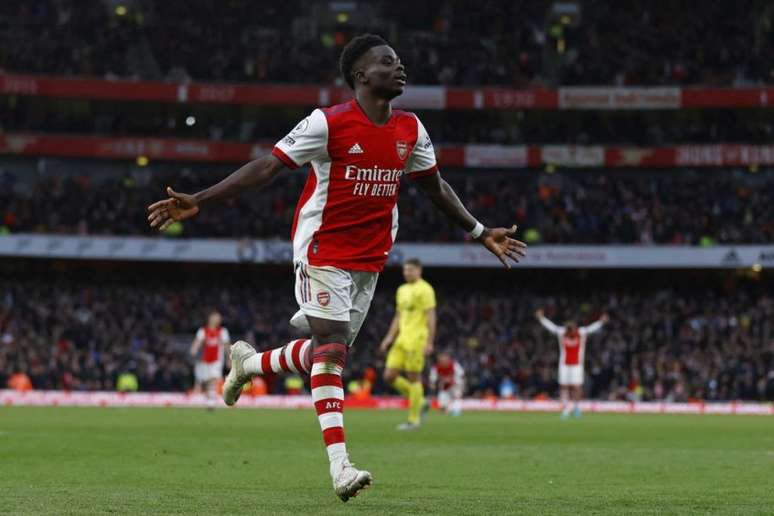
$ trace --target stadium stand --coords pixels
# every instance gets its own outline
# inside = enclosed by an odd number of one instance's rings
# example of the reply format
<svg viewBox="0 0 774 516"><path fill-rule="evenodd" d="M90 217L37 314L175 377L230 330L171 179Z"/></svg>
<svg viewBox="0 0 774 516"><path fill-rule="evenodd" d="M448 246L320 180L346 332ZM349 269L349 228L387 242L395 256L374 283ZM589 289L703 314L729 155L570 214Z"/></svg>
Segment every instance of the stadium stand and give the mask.
<svg viewBox="0 0 774 516"><path fill-rule="evenodd" d="M766 169L755 174L745 170L639 170L629 171L567 171L553 174L526 172L447 171L444 176L464 197L473 211L486 221L512 220L519 224L530 243L686 244L709 245L716 243L766 243L774 239L774 170ZM66 168L81 171L65 175L63 166L51 167L58 172L40 176L34 181L13 162L0 169L2 227L8 232L22 232L91 235L153 235L144 218L144 210L168 184L181 191L197 191L224 175L225 168L200 166L123 167L110 176L84 173L99 166L69 162ZM173 236L194 237L218 237L289 238L296 201L307 176L302 173L293 173L282 179L279 187L243 197L219 209L210 210L176 228ZM399 202L401 223L400 241L425 242L465 241L464 232L454 227L407 181Z"/></svg>
<svg viewBox="0 0 774 516"><path fill-rule="evenodd" d="M774 394L774 303L768 282L732 273L684 273L676 284L672 272L579 272L524 273L511 282L502 282L502 272L481 273L464 280L452 271L434 270L427 274L438 290L440 320L437 347L450 350L465 366L471 396L497 396L506 378L516 384L516 396L527 399L556 392L556 359L558 351L554 337L542 331L532 315L537 307L545 307L553 319L574 318L587 323L606 310L613 319L607 328L591 338L587 354L589 381L587 394L596 399L685 401L694 398L710 400L769 400ZM260 348L271 348L291 337L287 320L295 308L290 295L292 275L287 267L268 271L222 269L212 266L190 266L179 269L106 265L92 269L60 263L56 266L17 265L12 271L5 267L0 299L0 383L19 370L27 370L36 389L111 390L120 372L133 371L138 377L141 391L177 391L190 388L192 380L187 345L210 309L219 309L234 338L246 337ZM357 378L365 368L380 363L375 351L393 312L392 287L398 280L396 272L387 272L351 359L351 378ZM282 391L282 381L271 382L273 392ZM374 392L386 392L380 383Z"/></svg>
<svg viewBox="0 0 774 516"><path fill-rule="evenodd" d="M774 135L771 110L723 109L635 112L568 111L511 111L490 109L486 110L447 111L419 110L425 125L431 129L435 144L484 143L493 144L625 144L645 146L677 144L720 143L769 143ZM0 96L0 126L8 133L64 134L141 137L179 137L234 142L261 142L272 144L284 136L296 123L314 108L310 104L309 108L222 106L147 103L140 108L133 103L93 100L67 100L33 96L9 96Z"/></svg>
<svg viewBox="0 0 774 516"><path fill-rule="evenodd" d="M357 4L357 9L343 21L318 2L298 0L272 4L259 9L247 0L228 2L127 2L120 15L96 0L30 2L11 0L0 6L0 69L45 74L206 80L335 83L337 53L355 26L365 28L398 24L403 28L391 38L407 63L413 81L420 84L533 86L547 84L650 85L673 84L741 84L772 82L771 54L774 46L771 3L754 0L740 13L732 3L715 0L704 2L698 11L691 3L614 5L601 0L589 1L567 13L556 12L551 3L479 1L460 4L446 0L425 1L422 13L404 4L382 1ZM305 31L309 27L322 27L317 39L313 30ZM29 41L28 45L9 45L18 40Z"/></svg>
<svg viewBox="0 0 774 516"><path fill-rule="evenodd" d="M770 0L422 0L0 0L0 469L1 513L288 514L327 513L335 495L363 514L771 514L774 431L774 2ZM353 323L368 310L354 346L346 349ZM470 219L436 173L436 165L476 221ZM306 203L298 225L293 220L301 191ZM226 188L205 189L239 169ZM348 86L363 62L367 80ZM468 230L450 224L429 199ZM357 58L359 44L378 45Z"/></svg>
<svg viewBox="0 0 774 516"><path fill-rule="evenodd" d="M445 176L483 222L517 222L529 244L618 244L649 248L658 243L709 249L717 244L767 244L774 238L774 153L770 110L774 12L769 2L752 0L744 11L717 0L694 4L569 2L562 14L551 3L478 1L464 3L430 0L421 13L407 4L382 1L354 3L343 18L334 4L292 0L258 10L248 0L108 3L95 0L1 1L0 6L0 152L7 156L0 161L0 235L151 236L144 209L169 183L184 192L208 185L279 138L314 106L347 98L336 68L339 51L355 32L398 26L387 35L406 63L411 84L431 85L412 101L434 139ZM444 324L438 337L466 364L472 396L497 395L502 382L514 381L519 398L555 394L556 344L533 322L532 311L544 305L553 317L589 318L607 309L614 322L590 344L588 396L603 399L686 400L773 399L771 300L760 270L682 273L678 285L663 279L651 286L654 271L561 273L547 268L517 276L517 295L492 273L466 268L467 285L450 269L435 269ZM178 391L191 387L191 365L184 346L210 307L222 309L233 332L270 347L290 336L286 318L295 311L287 270L264 265L213 266L220 280L186 264L183 274L166 278L171 266L131 265L119 269L121 279L80 269L118 266L53 261L37 270L14 258L2 258L0 274L0 387L17 371L26 371L36 389L112 390L121 371L136 372L141 390ZM281 187L245 197L172 228L165 239L210 238L287 240L304 173L281 178ZM464 242L466 235L443 220L407 181L401 199L399 241L423 243ZM395 275L389 269L355 356L353 376L379 361L372 352L390 317ZM293 84L296 89L271 97L275 84ZM231 279L237 275L253 278L250 285Z"/></svg>

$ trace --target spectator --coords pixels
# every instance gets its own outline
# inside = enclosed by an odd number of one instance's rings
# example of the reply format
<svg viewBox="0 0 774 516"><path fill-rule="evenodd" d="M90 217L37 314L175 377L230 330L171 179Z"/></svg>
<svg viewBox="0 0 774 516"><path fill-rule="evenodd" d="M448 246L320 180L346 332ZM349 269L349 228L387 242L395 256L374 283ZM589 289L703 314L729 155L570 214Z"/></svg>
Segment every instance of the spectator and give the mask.
<svg viewBox="0 0 774 516"><path fill-rule="evenodd" d="M598 0L578 1L578 16L563 17L552 14L552 3L528 2L426 0L419 11L412 2L373 1L357 5L361 19L342 26L324 20L328 7L312 0L292 0L264 5L258 10L251 1L197 2L176 0L131 3L121 12L98 0L42 0L32 4L24 0L6 0L0 4L0 69L13 72L114 77L139 77L174 80L247 81L334 83L337 79L336 64L341 47L354 34L378 27L401 27L391 42L402 55L413 81L420 84L533 86L589 84L625 85L699 84L726 85L773 81L770 55L774 49L774 13L768 1L752 0L743 9L722 0L709 0L698 4L615 3Z"/></svg>
<svg viewBox="0 0 774 516"><path fill-rule="evenodd" d="M523 172L515 182L511 172L444 171L445 177L461 194L468 208L485 222L515 220L529 244L641 244L707 245L738 243L768 243L774 239L774 172L765 170L756 174L734 170L681 170L677 173L673 170L616 172L607 170L545 174ZM145 208L163 192L166 185L174 185L179 191L195 191L215 182L222 175L184 169L178 173L163 169L137 176L66 175L62 173L32 181L28 174L12 174L10 168L0 179L7 187L0 190L0 219L11 233L29 232L89 235L153 235L146 221ZM304 173L289 174L271 188L248 197L232 200L214 210L205 210L195 218L178 225L167 236L185 237L272 238L288 239L297 200L305 180ZM438 242L462 242L467 235L447 221L410 182L404 182L399 200L400 220L399 241Z"/></svg>
<svg viewBox="0 0 774 516"><path fill-rule="evenodd" d="M439 327L437 338L465 368L470 396L514 395L526 399L556 394L557 345L532 319L535 306L546 306L554 318L573 317L583 322L606 310L613 317L604 332L590 340L587 351L588 395L598 399L687 400L697 398L711 401L739 399L771 400L774 389L774 305L768 284L738 283L729 275L721 288L710 273L700 278L648 275L622 273L610 280L608 271L588 280L579 275L553 273L543 281L533 276L514 296L512 286L480 271L466 280L453 272L429 271L438 277ZM0 296L8 301L0 314L0 331L12 337L0 350L0 374L8 377L17 372L27 375L34 389L113 390L126 370L134 373L140 391L183 391L193 384L186 352L189 339L206 311L217 305L237 339L247 337L263 350L291 338L287 319L295 311L292 296L276 296L276 292L285 290L289 275L260 273L260 286L250 285L250 274L238 279L223 273L179 275L139 270L118 274L125 279L116 282L114 273L62 274L49 278L46 273L23 275L2 282ZM368 319L351 356L353 376L379 365L374 346L390 322L392 302L389 285L384 283L375 298ZM264 377L269 392L283 392L282 377ZM383 393L387 390L377 379L372 392ZM195 284L183 278L196 277ZM613 285L607 287L602 275Z"/></svg>

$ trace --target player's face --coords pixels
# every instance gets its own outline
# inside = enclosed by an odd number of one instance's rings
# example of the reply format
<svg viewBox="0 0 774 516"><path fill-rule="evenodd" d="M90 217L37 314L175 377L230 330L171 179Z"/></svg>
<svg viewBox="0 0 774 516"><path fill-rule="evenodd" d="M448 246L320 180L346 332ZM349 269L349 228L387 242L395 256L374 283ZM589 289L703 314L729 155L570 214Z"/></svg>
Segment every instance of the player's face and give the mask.
<svg viewBox="0 0 774 516"><path fill-rule="evenodd" d="M577 329L577 323L574 321L568 321L566 324L566 328L571 332L575 332Z"/></svg>
<svg viewBox="0 0 774 516"><path fill-rule="evenodd" d="M403 269L403 273L405 281L411 283L417 281L421 276L421 268L413 264L404 264Z"/></svg>
<svg viewBox="0 0 774 516"><path fill-rule="evenodd" d="M445 367L449 365L451 363L451 359L450 355L446 354L441 354L438 360L440 365Z"/></svg>
<svg viewBox="0 0 774 516"><path fill-rule="evenodd" d="M361 57L357 67L362 75L366 80L366 87L370 88L377 96L390 100L403 93L407 78L404 67L394 50L388 44L372 48Z"/></svg>
<svg viewBox="0 0 774 516"><path fill-rule="evenodd" d="M209 316L208 323L209 327L215 327L220 326L221 322L221 317L218 313L214 313Z"/></svg>

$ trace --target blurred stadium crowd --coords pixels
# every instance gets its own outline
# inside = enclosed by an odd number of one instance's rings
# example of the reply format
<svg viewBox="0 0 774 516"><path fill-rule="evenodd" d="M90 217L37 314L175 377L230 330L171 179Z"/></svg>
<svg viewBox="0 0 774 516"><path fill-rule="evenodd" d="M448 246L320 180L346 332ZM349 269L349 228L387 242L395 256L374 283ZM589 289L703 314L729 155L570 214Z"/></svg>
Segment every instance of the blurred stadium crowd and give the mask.
<svg viewBox="0 0 774 516"><path fill-rule="evenodd" d="M113 13L99 0L55 0L36 2L8 0L0 3L0 69L11 72L184 80L253 81L335 83L337 54L352 29L393 27L386 33L407 64L411 81L419 84L540 86L547 84L736 84L772 82L774 43L774 6L763 0L750 0L742 10L733 2L715 0L703 1L699 10L693 2L612 3L601 0L590 0L562 12L549 2L479 0L460 3L449 0L429 0L419 9L412 3L382 1L357 3L354 12L333 14L325 4L308 0L264 3L259 7L247 0L216 2L197 0L183 3L136 0L117 3Z"/></svg>
<svg viewBox="0 0 774 516"><path fill-rule="evenodd" d="M765 0L701 2L568 2L429 0L425 2L322 2L299 0L279 2L227 1L78 0L0 1L0 72L152 80L343 85L337 71L338 54L352 35L368 29L385 35L405 62L411 84L548 88L566 85L671 85L740 86L774 84L774 4ZM591 338L586 358L587 396L603 399L684 400L774 400L774 290L761 272L515 271L507 283L493 272L430 269L426 276L437 288L439 303L438 349L449 349L468 371L468 395L532 398L556 394L557 343L534 321L534 310L542 307L556 323L570 317L587 324L606 311L612 322ZM12 259L0 262L0 389L17 373L26 374L35 389L111 390L122 373L134 374L142 391L179 391L191 389L193 364L187 345L211 308L220 310L234 340L243 337L265 350L293 337L286 320L296 311L289 270L233 266L91 264L81 267L52 260L41 268ZM774 242L774 169L753 165L748 168L478 170L444 169L444 176L484 223L519 223L521 237L531 244L748 244ZM23 232L83 235L151 235L144 209L170 185L183 192L200 189L234 169L232 165L186 165L155 162L140 168L121 161L11 157L0 160L0 235ZM436 143L668 145L707 142L771 143L774 133L771 108L616 111L483 109L426 111L420 114ZM0 97L0 135L22 132L186 138L273 143L311 109L299 107L108 101L8 94ZM295 205L306 175L295 172L262 193L248 195L169 229L164 237L288 238ZM401 197L399 242L456 242L465 240L406 180ZM387 271L351 359L349 381L384 363L375 352L391 318L397 272ZM282 381L269 377L271 392L283 392ZM390 392L378 379L374 393Z"/></svg>
<svg viewBox="0 0 774 516"><path fill-rule="evenodd" d="M570 317L587 324L604 312L611 314L611 323L590 339L587 355L588 395L598 399L687 400L771 399L774 394L774 300L765 286L728 280L724 286L705 286L689 276L682 286L644 286L636 292L619 287L599 273L590 279L556 272L554 280L565 285L561 293L551 291L550 279L531 281L517 292L492 277L484 281L487 290L450 281L442 270L427 272L428 279L436 284L439 302L438 349L450 350L467 370L468 394L476 396L512 396L532 398L555 393L558 346L555 337L543 331L534 318L534 310L542 306L558 324ZM262 349L276 347L291 337L288 319L296 309L290 295L291 273L283 269L275 274L229 277L205 274L201 281L180 283L161 274L138 275L133 285L129 273L118 279L93 274L21 275L20 279L4 281L0 293L0 384L17 371L27 371L35 389L112 390L119 373L130 371L138 377L140 390L160 391L189 389L192 384L192 363L187 351L192 335L204 321L208 310L219 308L234 339L245 337ZM380 368L383 358L374 354L393 312L393 293L384 280L350 359L349 378L359 378L368 367ZM282 391L281 382L272 380L271 391ZM379 383L373 392L388 392ZM589 286L599 282L592 295Z"/></svg>
<svg viewBox="0 0 774 516"><path fill-rule="evenodd" d="M462 111L424 110L420 115L435 144L466 143L524 144L621 144L645 146L719 142L770 143L774 137L774 123L770 110L719 109L684 111L608 112L592 111L536 111L482 110ZM172 137L273 144L287 134L305 116L314 108L283 108L178 104L136 104L123 102L68 100L39 97L0 96L0 128L8 132L61 133L110 136Z"/></svg>
<svg viewBox="0 0 774 516"><path fill-rule="evenodd" d="M523 237L531 243L688 244L709 245L716 243L762 243L774 241L774 170L756 172L704 169L693 171L682 169L678 171L582 171L557 173L450 171L444 174L474 213L486 222L515 221L521 228ZM53 174L30 181L30 174L12 172L13 165L0 173L0 231L93 235L152 235L145 221L145 207L158 198L167 184L182 192L195 192L223 176L206 172L203 167L185 168L136 169L134 173L106 176ZM263 192L246 195L219 208L202 212L198 217L174 227L168 236L251 238L289 238L296 201L305 181L304 173L291 173ZM436 242L465 241L464 232L452 226L407 179L401 195L399 241Z"/></svg>

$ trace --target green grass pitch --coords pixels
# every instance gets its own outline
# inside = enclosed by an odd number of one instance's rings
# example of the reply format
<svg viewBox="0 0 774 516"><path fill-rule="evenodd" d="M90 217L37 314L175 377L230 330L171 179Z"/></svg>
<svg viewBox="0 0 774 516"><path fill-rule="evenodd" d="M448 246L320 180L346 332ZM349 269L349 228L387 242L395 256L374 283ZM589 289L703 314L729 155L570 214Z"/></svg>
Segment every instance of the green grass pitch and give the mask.
<svg viewBox="0 0 774 516"><path fill-rule="evenodd" d="M352 461L374 473L375 485L344 505L335 496L331 487L319 429L313 411L221 410L211 413L196 409L34 408L0 407L0 513L107 514L278 514L309 515L342 514L572 514L774 514L774 417L627 415L586 415L580 420L560 421L556 414L467 413L456 419L432 413L425 427L413 433L398 433L393 429L405 416L397 411L349 411L344 415Z"/></svg>

